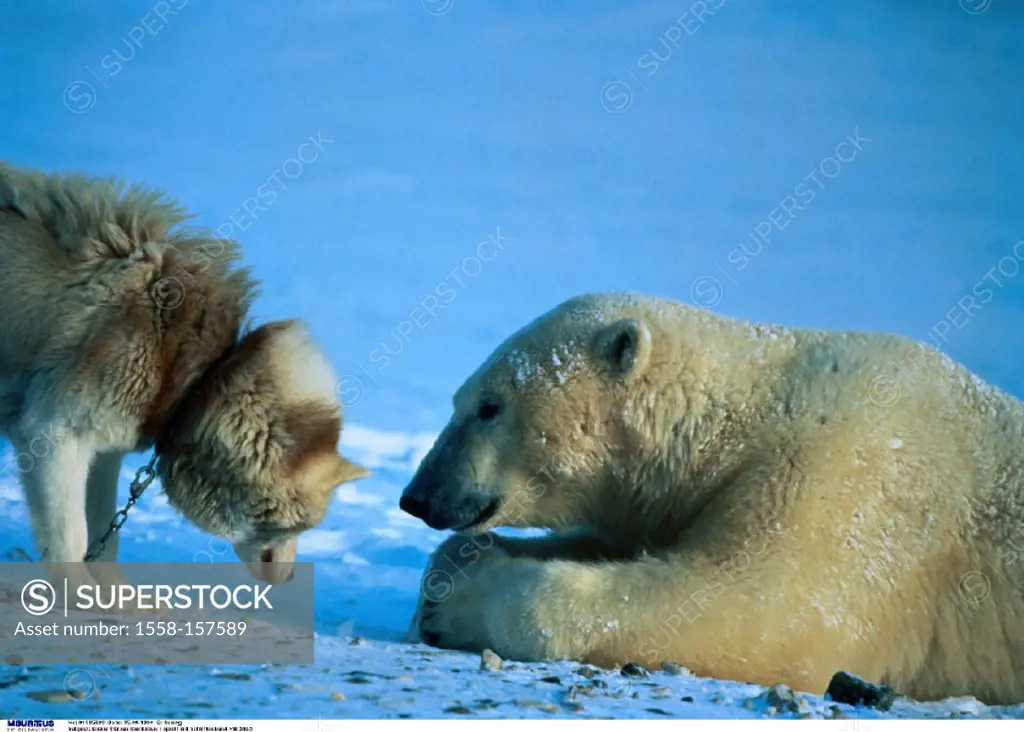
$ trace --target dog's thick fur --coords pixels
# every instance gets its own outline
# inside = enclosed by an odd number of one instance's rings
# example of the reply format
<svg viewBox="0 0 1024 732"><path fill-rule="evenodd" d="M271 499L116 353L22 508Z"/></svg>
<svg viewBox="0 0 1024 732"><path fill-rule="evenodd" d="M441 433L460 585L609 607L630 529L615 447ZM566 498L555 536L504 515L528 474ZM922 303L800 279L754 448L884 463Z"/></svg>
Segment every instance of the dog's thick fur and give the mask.
<svg viewBox="0 0 1024 732"><path fill-rule="evenodd" d="M298 321L273 322L247 333L241 328L256 288L246 269L237 267L238 246L202 230L185 228L186 212L156 191L80 175L45 174L0 164L0 433L11 439L19 459L7 467L19 476L25 490L39 550L47 562L81 562L90 542L106 530L116 510L116 489L122 458L128 452L156 448L159 476L171 503L198 526L234 541L237 554L267 581L281 581L289 576L297 534L321 521L336 485L369 474L337 453L342 418L331 367ZM115 533L99 562L115 561L119 544Z"/></svg>
<svg viewBox="0 0 1024 732"><path fill-rule="evenodd" d="M499 347L455 395L453 417L402 496L402 507L436 528L466 529L440 546L425 574L415 631L431 645L476 650L487 647L512 660L567 658L600 664L680 662L695 673L823 693L833 673L842 669L922 700L969 694L989 703L1024 702L1024 405L923 344L896 336L760 326L655 298L607 294L575 298L530 324ZM549 538L513 540L482 532L498 525L554 529Z"/></svg>

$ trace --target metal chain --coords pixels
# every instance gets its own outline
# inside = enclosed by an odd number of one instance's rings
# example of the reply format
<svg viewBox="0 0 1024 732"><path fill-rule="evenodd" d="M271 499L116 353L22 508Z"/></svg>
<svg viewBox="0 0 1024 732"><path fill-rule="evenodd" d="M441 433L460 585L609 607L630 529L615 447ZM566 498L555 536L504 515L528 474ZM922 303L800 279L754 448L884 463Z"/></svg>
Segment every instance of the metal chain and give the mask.
<svg viewBox="0 0 1024 732"><path fill-rule="evenodd" d="M123 526L127 519L128 512L156 477L155 466L158 458L155 452L148 464L139 469L132 480L129 499L123 508L116 512L107 531L99 538L91 544L85 556L84 561L92 561L102 555L111 536Z"/></svg>

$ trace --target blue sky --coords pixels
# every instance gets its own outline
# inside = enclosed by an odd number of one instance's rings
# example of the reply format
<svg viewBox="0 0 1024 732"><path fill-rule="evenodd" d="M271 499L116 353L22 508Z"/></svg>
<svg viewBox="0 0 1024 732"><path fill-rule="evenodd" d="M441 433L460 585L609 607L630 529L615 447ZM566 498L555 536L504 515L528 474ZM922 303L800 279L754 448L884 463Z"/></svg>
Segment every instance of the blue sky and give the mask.
<svg viewBox="0 0 1024 732"><path fill-rule="evenodd" d="M690 3L389 1L90 3L34 0L0 7L0 157L17 164L112 175L165 188L213 227L229 223L264 285L256 316L306 319L342 373L358 375L363 393L348 419L384 429L429 430L444 424L452 391L505 335L563 299L590 290L633 289L703 304L728 315L787 324L900 332L927 340L945 330L944 350L995 383L1024 396L1024 276L1013 246L1024 239L1024 80L1024 6L1005 0L944 0L916 3L708 0L700 7ZM245 216L249 198L265 206ZM394 354L382 369L382 343ZM503 249L485 242L500 232Z"/></svg>

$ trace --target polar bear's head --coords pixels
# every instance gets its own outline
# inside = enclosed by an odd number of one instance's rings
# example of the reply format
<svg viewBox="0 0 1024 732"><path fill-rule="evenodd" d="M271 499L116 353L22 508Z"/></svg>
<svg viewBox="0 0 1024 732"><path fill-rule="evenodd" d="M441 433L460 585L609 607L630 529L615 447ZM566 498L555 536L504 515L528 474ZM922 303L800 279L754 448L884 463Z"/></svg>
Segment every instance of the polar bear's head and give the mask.
<svg viewBox="0 0 1024 732"><path fill-rule="evenodd" d="M521 329L502 344L458 390L453 399L453 415L403 493L400 508L437 529L482 531L499 525L561 529L587 525L608 506L602 505L610 487L623 477L625 456L634 456L643 449L636 442L636 406L655 351L651 328L636 300L610 300L608 295L589 295L570 300Z"/></svg>

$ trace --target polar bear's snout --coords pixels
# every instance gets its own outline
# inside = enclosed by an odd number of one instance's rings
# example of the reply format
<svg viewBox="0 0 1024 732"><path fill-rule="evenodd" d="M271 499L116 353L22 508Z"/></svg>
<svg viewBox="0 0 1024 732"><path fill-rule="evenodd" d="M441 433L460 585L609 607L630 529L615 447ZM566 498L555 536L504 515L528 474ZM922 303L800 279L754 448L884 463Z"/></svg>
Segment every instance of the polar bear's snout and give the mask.
<svg viewBox="0 0 1024 732"><path fill-rule="evenodd" d="M437 480L436 472L428 466L422 466L401 496L399 503L400 509L413 516L422 520L434 530L468 530L484 524L496 515L503 502L482 486L476 485L461 490L457 482L451 483Z"/></svg>
<svg viewBox="0 0 1024 732"><path fill-rule="evenodd" d="M432 528L440 530L468 530L481 526L497 514L502 504L500 492L481 482L462 428L457 427L445 429L422 462L400 498L399 505L400 509L424 522Z"/></svg>

